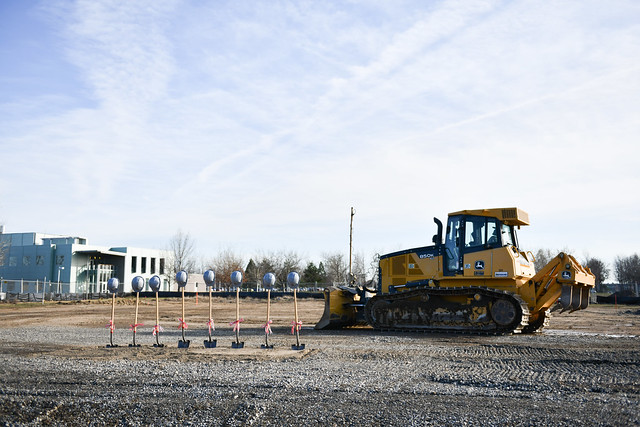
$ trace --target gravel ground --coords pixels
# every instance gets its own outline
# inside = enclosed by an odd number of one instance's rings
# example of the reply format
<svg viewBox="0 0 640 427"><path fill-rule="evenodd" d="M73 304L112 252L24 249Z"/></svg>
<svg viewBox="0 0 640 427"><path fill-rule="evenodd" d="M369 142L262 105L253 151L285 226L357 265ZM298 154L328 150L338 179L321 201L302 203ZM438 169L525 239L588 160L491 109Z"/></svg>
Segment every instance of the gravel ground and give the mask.
<svg viewBox="0 0 640 427"><path fill-rule="evenodd" d="M161 334L166 347L154 348L150 331L137 334L139 347L128 347L132 333L124 329L117 330L113 340L121 346L107 349L108 329L93 327L32 326L0 327L0 422L5 425L57 425L70 424L109 425L431 425L640 425L640 338L635 335L620 335L556 329L539 335L489 336L412 335L380 333L364 328L326 332L304 327L300 338L307 348L302 351L289 350L295 340L286 326L275 327L270 341L276 348L262 351L263 331L255 326L240 331L245 349L231 349L234 338L229 327L215 333L219 347L205 350L206 330L188 330L189 349L176 348L180 333L172 328Z"/></svg>

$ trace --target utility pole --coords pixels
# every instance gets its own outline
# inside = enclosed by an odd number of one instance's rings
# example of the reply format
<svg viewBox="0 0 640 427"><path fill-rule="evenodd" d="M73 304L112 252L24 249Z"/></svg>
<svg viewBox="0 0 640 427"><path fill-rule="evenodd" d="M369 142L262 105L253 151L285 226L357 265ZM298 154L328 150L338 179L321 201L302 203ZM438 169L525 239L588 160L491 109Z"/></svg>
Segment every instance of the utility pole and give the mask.
<svg viewBox="0 0 640 427"><path fill-rule="evenodd" d="M355 214L355 210L352 206L351 208L350 223L350 232L349 265L349 280L351 285L355 285L355 278L352 273L352 251L353 229L353 218Z"/></svg>

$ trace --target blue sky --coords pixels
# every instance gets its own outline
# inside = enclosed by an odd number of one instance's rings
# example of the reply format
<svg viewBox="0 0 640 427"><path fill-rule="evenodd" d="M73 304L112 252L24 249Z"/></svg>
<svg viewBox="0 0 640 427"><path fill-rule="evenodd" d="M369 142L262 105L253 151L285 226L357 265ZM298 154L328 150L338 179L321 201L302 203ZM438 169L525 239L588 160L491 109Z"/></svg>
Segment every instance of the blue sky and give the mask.
<svg viewBox="0 0 640 427"><path fill-rule="evenodd" d="M580 259L587 254L611 263L616 255L630 255L640 250L640 3L636 1L321 1L0 1L0 218L7 232L35 231L85 236L92 244L164 248L179 228L195 237L200 257L210 258L224 248L249 256L261 252L292 250L315 262L326 252L348 252L349 210L355 206L354 250L365 255L430 244L435 228L432 219L460 209L517 206L530 213L532 225L520 231L522 248L568 249Z"/></svg>

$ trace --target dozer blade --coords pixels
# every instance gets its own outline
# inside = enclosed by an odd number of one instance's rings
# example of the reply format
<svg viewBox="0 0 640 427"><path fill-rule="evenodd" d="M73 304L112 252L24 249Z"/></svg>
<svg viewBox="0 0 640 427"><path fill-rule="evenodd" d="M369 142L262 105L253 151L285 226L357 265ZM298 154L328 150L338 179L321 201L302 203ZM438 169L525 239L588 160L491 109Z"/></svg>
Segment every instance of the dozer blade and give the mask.
<svg viewBox="0 0 640 427"><path fill-rule="evenodd" d="M355 289L343 287L339 288L335 287L329 287L324 290L324 296L325 306L323 315L319 322L315 325L315 330L328 329L336 329L357 324L356 317L356 310L354 306L358 297L357 293Z"/></svg>

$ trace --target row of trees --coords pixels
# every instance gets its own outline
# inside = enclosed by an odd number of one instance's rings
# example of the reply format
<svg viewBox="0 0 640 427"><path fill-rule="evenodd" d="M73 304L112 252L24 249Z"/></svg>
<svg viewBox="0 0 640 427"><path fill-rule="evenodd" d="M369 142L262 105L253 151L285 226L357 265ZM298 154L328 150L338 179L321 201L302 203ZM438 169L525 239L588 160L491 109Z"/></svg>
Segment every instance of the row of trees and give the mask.
<svg viewBox="0 0 640 427"><path fill-rule="evenodd" d="M177 271L202 272L208 269L213 269L220 284L228 284L231 273L237 270L242 271L246 282L252 284L260 283L265 273L274 272L278 284L282 285L286 283L287 274L292 271L297 271L301 277L301 283L309 285L353 282L362 285L376 279L377 265L377 255L367 263L363 255L357 254L352 258L352 277L349 276L349 260L342 253L326 253L318 264L311 262L305 262L301 256L295 252L270 252L253 256L246 265L242 257L230 250L224 250L211 260L197 264L195 257L195 243L189 234L178 231L171 241L169 246L171 273L174 278ZM614 273L619 282L625 284L640 284L640 257L636 254L626 257L619 256L615 258L612 269L602 260L596 257L586 256L580 261L583 266L589 267L596 277L596 285L601 286ZM553 252L549 249L538 249L535 253L535 267L537 272L554 258L559 251Z"/></svg>
<svg viewBox="0 0 640 427"><path fill-rule="evenodd" d="M282 251L263 253L252 256L246 264L241 256L229 249L223 250L211 259L197 263L195 256L195 242L188 233L178 231L171 240L169 246L169 264L171 268L171 280L179 270L183 270L193 273L201 273L211 268L216 274L216 281L222 285L230 284L230 276L233 271L241 271L243 274L245 286L254 286L260 283L266 273L273 273L276 277L276 286L281 287L287 283L287 276L289 272L295 271L299 273L301 284L309 286L317 286L335 283L354 282L361 285L370 281L374 278L377 266L377 258L367 264L363 255L357 254L353 256L351 269L353 277L349 277L349 261L345 255L338 253L326 253L318 264L311 261L306 261L295 251Z"/></svg>

